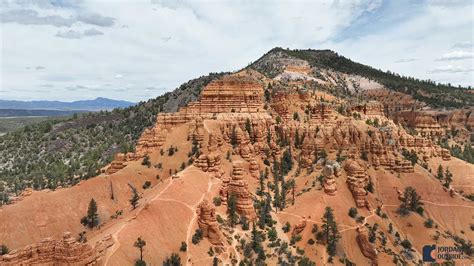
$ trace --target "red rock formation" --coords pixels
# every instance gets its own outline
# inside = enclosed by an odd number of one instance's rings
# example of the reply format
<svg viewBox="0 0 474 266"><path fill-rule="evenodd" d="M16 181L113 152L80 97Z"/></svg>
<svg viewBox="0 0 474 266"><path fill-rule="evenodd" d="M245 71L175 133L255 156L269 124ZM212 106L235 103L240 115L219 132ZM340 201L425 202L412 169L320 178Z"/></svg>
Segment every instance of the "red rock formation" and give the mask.
<svg viewBox="0 0 474 266"><path fill-rule="evenodd" d="M224 201L225 205L227 200L230 195L234 194L236 198L237 212L241 215L245 217L250 221L254 221L256 219L256 215L251 196L248 190L248 186L247 182L243 180L244 171L242 165L238 162L234 162L233 167L232 176L230 180L223 178L223 182L220 193L221 197Z"/></svg>
<svg viewBox="0 0 474 266"><path fill-rule="evenodd" d="M425 138L437 140L444 135L444 130L436 120L433 116L425 112L409 111L411 112L401 112L393 119L397 122L403 121L405 123L410 127L416 130L418 135Z"/></svg>
<svg viewBox="0 0 474 266"><path fill-rule="evenodd" d="M223 245L222 237L222 233L220 232L216 218L215 209L207 200L203 200L197 207L196 212L198 216L198 227L203 231L203 236L208 238L210 243L214 245Z"/></svg>
<svg viewBox="0 0 474 266"><path fill-rule="evenodd" d="M393 170L399 173L410 173L414 172L414 168L410 161L403 159L396 159L395 162L395 166L394 164Z"/></svg>
<svg viewBox="0 0 474 266"><path fill-rule="evenodd" d="M7 255L0 256L0 265L35 265L39 264L44 265L96 265L101 263L100 259L104 254L107 248L113 245L113 240L110 235L92 246L88 244L79 242L68 232L64 234L63 238L59 240L52 238L46 238L39 243L30 245L20 249L13 250Z"/></svg>
<svg viewBox="0 0 474 266"><path fill-rule="evenodd" d="M377 101L367 101L369 102L355 103L353 104L348 108L351 114L353 112L358 112L363 114L366 115L384 115L384 109L383 104Z"/></svg>
<svg viewBox="0 0 474 266"><path fill-rule="evenodd" d="M249 171L252 177L256 178L257 180L259 177L259 173L260 175L259 168L260 170L258 162L252 156L249 161Z"/></svg>
<svg viewBox="0 0 474 266"><path fill-rule="evenodd" d="M305 228L307 224L307 220L304 216L303 219L294 226L292 233L292 235L297 235L301 233Z"/></svg>
<svg viewBox="0 0 474 266"><path fill-rule="evenodd" d="M323 184L324 192L329 195L335 195L337 190L337 186L335 178L337 176L339 176L339 172L340 168L339 164L336 162L327 162L323 170L323 174L324 178Z"/></svg>
<svg viewBox="0 0 474 266"><path fill-rule="evenodd" d="M221 155L217 152L218 144L217 137L212 133L210 133L208 141L207 150L203 149L203 153L194 161L194 166L202 170L202 171L211 173L215 178L221 178L223 174L223 170L221 168Z"/></svg>
<svg viewBox="0 0 474 266"><path fill-rule="evenodd" d="M334 121L334 115L332 107L329 104L325 103L319 103L315 105L310 107L310 119L311 119L310 123L320 123L324 124L331 123Z"/></svg>
<svg viewBox="0 0 474 266"><path fill-rule="evenodd" d="M205 131L202 117L196 117L193 122L190 126L189 133L189 139L190 139L197 142L198 144L202 144L202 143L204 140L204 131Z"/></svg>
<svg viewBox="0 0 474 266"><path fill-rule="evenodd" d="M107 174L112 174L122 169L127 165L125 165L126 159L125 154L121 153L117 153L114 159L106 171Z"/></svg>
<svg viewBox="0 0 474 266"><path fill-rule="evenodd" d="M164 144L166 137L168 133L166 129L162 129L158 124L150 129L145 129L141 136L137 142L136 149L135 153L137 158L142 157L156 149Z"/></svg>
<svg viewBox="0 0 474 266"><path fill-rule="evenodd" d="M377 251L372 243L369 242L368 237L368 232L366 228L362 226L357 228L357 233L358 233L357 237L357 241L361 251L364 256L368 258L372 261L372 265L376 265L378 264L377 259Z"/></svg>
<svg viewBox="0 0 474 266"><path fill-rule="evenodd" d="M365 188L368 183L368 176L365 171L364 167L361 166L360 163L353 159L348 159L345 163L344 169L347 174L347 182L350 189L353 195L357 207L361 208L362 207L369 207L367 199L367 192Z"/></svg>
<svg viewBox="0 0 474 266"><path fill-rule="evenodd" d="M444 161L448 161L452 159L451 158L450 151L446 149L441 149L441 156Z"/></svg>

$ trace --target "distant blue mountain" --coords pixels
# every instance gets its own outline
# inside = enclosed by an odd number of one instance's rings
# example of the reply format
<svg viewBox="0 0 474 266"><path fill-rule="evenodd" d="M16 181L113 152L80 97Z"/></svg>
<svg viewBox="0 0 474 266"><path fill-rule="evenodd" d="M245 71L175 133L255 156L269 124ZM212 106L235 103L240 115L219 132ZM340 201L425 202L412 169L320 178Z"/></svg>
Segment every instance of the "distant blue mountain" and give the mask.
<svg viewBox="0 0 474 266"><path fill-rule="evenodd" d="M35 110L53 110L72 111L70 110L79 111L77 110L86 111L111 110L115 108L123 108L135 105L135 103L121 100L116 100L105 98L99 97L93 100L83 100L70 102L52 101L22 101L4 100L0 100L0 109L12 109Z"/></svg>

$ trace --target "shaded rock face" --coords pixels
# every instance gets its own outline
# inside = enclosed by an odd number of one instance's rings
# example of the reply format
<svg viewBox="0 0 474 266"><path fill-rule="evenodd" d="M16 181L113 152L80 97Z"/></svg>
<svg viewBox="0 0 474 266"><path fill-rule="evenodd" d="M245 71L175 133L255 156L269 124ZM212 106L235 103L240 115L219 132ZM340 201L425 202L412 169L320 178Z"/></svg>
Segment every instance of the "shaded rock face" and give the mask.
<svg viewBox="0 0 474 266"><path fill-rule="evenodd" d="M203 236L208 238L210 243L214 245L223 245L222 238L222 233L220 232L216 218L215 209L207 200L203 200L197 207L196 211L198 216L198 227L203 231Z"/></svg>
<svg viewBox="0 0 474 266"><path fill-rule="evenodd" d="M64 234L62 239L46 238L39 243L30 245L23 248L14 250L6 255L0 256L0 265L30 265L34 264L51 265L100 265L101 263L100 258L104 255L107 248L113 245L113 240L110 235L98 242L93 246L79 242L68 232Z"/></svg>
<svg viewBox="0 0 474 266"><path fill-rule="evenodd" d="M233 193L236 198L236 202L237 212L241 215L245 217L251 222L256 219L256 213L254 208L252 199L249 191L247 182L243 180L244 170L240 162L234 162L233 165L232 175L230 179L228 178L223 178L223 182L219 193L222 199L224 204L227 204L227 200Z"/></svg>
<svg viewBox="0 0 474 266"><path fill-rule="evenodd" d="M369 181L369 178L363 166L356 160L352 159L348 159L345 163L344 169L347 174L347 181L350 191L351 191L355 201L358 208L369 207L367 199L367 192L365 189Z"/></svg>
<svg viewBox="0 0 474 266"><path fill-rule="evenodd" d="M444 135L444 130L438 122L436 117L425 112L412 111L408 112L401 112L393 119L397 122L402 122L412 128L416 130L418 136L424 137L430 139L437 140Z"/></svg>
<svg viewBox="0 0 474 266"><path fill-rule="evenodd" d="M374 245L368 241L368 232L366 228L364 227L359 227L358 226L357 231L358 234L356 238L360 249L363 255L368 258L372 261L372 265L376 265L378 264L377 259L377 252Z"/></svg>

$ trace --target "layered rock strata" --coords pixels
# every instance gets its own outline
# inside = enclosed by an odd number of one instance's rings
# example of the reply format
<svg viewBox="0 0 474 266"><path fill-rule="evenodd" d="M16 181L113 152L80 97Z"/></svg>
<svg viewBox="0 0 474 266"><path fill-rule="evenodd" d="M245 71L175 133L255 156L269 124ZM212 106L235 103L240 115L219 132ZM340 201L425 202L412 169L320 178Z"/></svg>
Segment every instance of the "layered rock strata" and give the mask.
<svg viewBox="0 0 474 266"><path fill-rule="evenodd" d="M377 251L372 243L369 242L368 237L368 232L366 228L361 226L357 228L357 233L358 233L356 238L360 249L363 255L368 258L372 261L372 265L376 265L378 264L377 259Z"/></svg>
<svg viewBox="0 0 474 266"><path fill-rule="evenodd" d="M125 161L126 163L126 158L125 154L121 153L117 153L114 159L106 171L107 174L113 174L122 169L126 166Z"/></svg>
<svg viewBox="0 0 474 266"><path fill-rule="evenodd" d="M96 243L92 246L88 244L79 242L68 232L64 234L62 239L46 238L39 243L30 245L24 248L13 250L6 255L0 256L0 264L3 265L65 265L102 265L101 258L104 255L107 248L113 245L113 238L109 235L102 240Z"/></svg>
<svg viewBox="0 0 474 266"><path fill-rule="evenodd" d="M324 192L329 195L333 196L335 195L337 190L337 186L335 178L339 176L340 167L339 163L335 162L327 162L323 170L323 174L324 178L323 184Z"/></svg>
<svg viewBox="0 0 474 266"><path fill-rule="evenodd" d="M241 215L245 217L250 221L254 221L256 218L256 214L250 192L249 191L247 182L243 180L244 170L240 162L234 162L233 165L232 175L230 179L224 177L220 192L220 195L224 203L227 204L227 200L231 195L235 195L236 202L237 212Z"/></svg>
<svg viewBox="0 0 474 266"><path fill-rule="evenodd" d="M354 198L356 205L359 208L365 207L369 207L367 199L367 192L365 188L369 182L369 178L365 171L364 167L360 165L359 161L352 159L348 159L345 163L344 169L347 174L347 182L350 189Z"/></svg>
<svg viewBox="0 0 474 266"><path fill-rule="evenodd" d="M223 237L218 227L218 224L216 219L215 208L207 200L203 200L197 207L196 212L198 216L198 227L203 231L203 236L208 238L209 242L214 245L222 245L223 243L222 241Z"/></svg>

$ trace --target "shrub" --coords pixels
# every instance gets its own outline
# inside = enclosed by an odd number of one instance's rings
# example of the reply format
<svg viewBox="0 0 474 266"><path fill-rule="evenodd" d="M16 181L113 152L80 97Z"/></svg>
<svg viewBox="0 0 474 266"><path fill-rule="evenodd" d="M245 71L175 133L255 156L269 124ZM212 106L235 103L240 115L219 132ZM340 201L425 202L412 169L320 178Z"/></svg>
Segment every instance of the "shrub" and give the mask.
<svg viewBox="0 0 474 266"><path fill-rule="evenodd" d="M203 233L201 229L196 229L195 233L192 237L192 242L195 246L196 245L201 241L203 237Z"/></svg>
<svg viewBox="0 0 474 266"><path fill-rule="evenodd" d="M291 226L289 222L285 222L287 223L283 226L282 230L286 233L290 231L291 227Z"/></svg>
<svg viewBox="0 0 474 266"><path fill-rule="evenodd" d="M187 251L187 246L186 242L181 242L180 251L184 252Z"/></svg>
<svg viewBox="0 0 474 266"><path fill-rule="evenodd" d="M352 206L349 210L348 215L353 218L356 218L358 213L357 208L353 207Z"/></svg>
<svg viewBox="0 0 474 266"><path fill-rule="evenodd" d="M404 240L400 243L405 249L409 249L409 251L412 247L412 245L410 241L406 239Z"/></svg>
<svg viewBox="0 0 474 266"><path fill-rule="evenodd" d="M427 228L432 228L433 226L434 221L430 218L428 219L424 222L424 226Z"/></svg>
<svg viewBox="0 0 474 266"><path fill-rule="evenodd" d="M145 182L142 187L144 188L142 189L147 189L151 186L151 182L149 181L145 181Z"/></svg>
<svg viewBox="0 0 474 266"><path fill-rule="evenodd" d="M217 196L213 198L213 202L215 206L220 206L222 202L221 198L218 196Z"/></svg>

